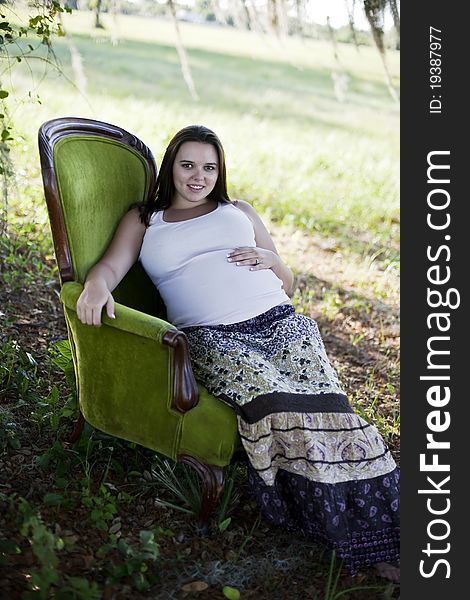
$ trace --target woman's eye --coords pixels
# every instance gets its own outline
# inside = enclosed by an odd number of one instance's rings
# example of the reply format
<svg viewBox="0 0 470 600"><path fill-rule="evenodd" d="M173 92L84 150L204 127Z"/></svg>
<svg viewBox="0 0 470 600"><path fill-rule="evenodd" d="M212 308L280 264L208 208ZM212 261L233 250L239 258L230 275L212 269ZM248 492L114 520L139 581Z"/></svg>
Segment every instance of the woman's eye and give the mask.
<svg viewBox="0 0 470 600"><path fill-rule="evenodd" d="M207 170L211 171L215 169L215 167L211 165L209 165L206 167L206 171Z"/></svg>
<svg viewBox="0 0 470 600"><path fill-rule="evenodd" d="M190 164L183 164L183 166L182 164L183 168L191 168L192 165Z"/></svg>

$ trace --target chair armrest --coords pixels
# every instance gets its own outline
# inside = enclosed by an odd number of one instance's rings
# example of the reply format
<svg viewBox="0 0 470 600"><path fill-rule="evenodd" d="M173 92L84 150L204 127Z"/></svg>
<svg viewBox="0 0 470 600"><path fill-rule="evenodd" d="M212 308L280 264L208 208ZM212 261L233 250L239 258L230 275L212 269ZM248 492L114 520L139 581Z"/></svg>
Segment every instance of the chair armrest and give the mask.
<svg viewBox="0 0 470 600"><path fill-rule="evenodd" d="M120 304L115 303L115 319L111 319L105 313L102 318L102 323L106 326L147 338L168 346L174 350L171 354L172 358L171 370L173 371L173 387L172 408L182 413L186 412L197 405L199 398L198 387L192 370L187 340L185 334L166 321ZM65 282L62 287L60 295L61 300L67 308L76 312L76 303L83 289L83 285L77 282Z"/></svg>

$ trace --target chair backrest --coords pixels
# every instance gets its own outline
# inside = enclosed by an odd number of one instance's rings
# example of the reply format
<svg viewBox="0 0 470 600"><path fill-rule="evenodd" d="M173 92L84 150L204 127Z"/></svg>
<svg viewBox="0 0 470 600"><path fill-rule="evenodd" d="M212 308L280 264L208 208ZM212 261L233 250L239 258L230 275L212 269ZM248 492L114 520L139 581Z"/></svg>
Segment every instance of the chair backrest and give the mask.
<svg viewBox="0 0 470 600"><path fill-rule="evenodd" d="M117 126L89 119L69 117L51 120L43 124L39 131L39 149L44 187L61 282L74 280L83 283L90 268L101 258L109 244L120 220L132 203L145 201L154 193L157 170L151 150L137 137ZM148 313L162 316L164 305L155 288L140 265L136 264L113 293L117 301Z"/></svg>

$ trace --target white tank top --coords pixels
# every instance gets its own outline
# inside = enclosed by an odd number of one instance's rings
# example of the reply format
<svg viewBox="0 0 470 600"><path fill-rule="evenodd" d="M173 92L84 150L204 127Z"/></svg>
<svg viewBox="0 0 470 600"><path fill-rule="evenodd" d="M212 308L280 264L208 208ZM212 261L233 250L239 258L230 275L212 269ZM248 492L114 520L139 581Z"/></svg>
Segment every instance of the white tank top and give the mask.
<svg viewBox="0 0 470 600"><path fill-rule="evenodd" d="M164 222L162 209L153 214L144 236L139 258L145 270L157 288L167 308L168 320L178 328L200 325L228 324L243 321L258 315L283 302L289 302L289 298L282 288L282 282L271 269L251 270L249 266L238 266L227 261L227 254L237 247L246 246L256 247L254 229L251 221L240 209L229 203L219 202L215 210L207 214L180 222Z"/></svg>

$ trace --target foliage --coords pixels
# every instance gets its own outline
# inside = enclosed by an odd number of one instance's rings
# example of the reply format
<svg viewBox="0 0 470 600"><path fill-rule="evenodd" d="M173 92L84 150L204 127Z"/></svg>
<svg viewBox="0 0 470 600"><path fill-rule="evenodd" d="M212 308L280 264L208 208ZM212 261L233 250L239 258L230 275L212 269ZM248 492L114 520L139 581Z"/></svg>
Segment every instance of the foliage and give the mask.
<svg viewBox="0 0 470 600"><path fill-rule="evenodd" d="M385 8L387 5L387 0L364 0L364 8L366 16L369 21L376 46L383 55L385 50L383 38L384 34L383 27L383 16Z"/></svg>
<svg viewBox="0 0 470 600"><path fill-rule="evenodd" d="M224 586L222 590L223 593L225 597L229 600L240 600L240 594L239 590L230 586Z"/></svg>
<svg viewBox="0 0 470 600"><path fill-rule="evenodd" d="M182 32L201 92L201 103L192 103L181 80L169 22L119 16L126 37L113 47L108 29L90 34L90 16L80 11L64 22L86 64L90 106L65 81L48 78L41 105L21 104L15 117L26 133L10 142L16 169L17 188L11 202L9 235L0 241L2 265L0 355L2 482L0 498L0 527L11 539L0 539L0 556L19 588L34 571L43 589L56 598L96 598L120 594L125 598L175 593L188 580L207 581L208 594L275 596L283 579L290 582L285 594L332 600L377 598L382 593L372 588L376 581L371 574L356 591L337 562L324 561L316 547L265 525L248 495L243 464L234 466L213 524L213 537L201 538L195 532L192 515L200 505L200 481L192 472L134 444L111 438L88 427L74 447L62 442L77 413L72 356L60 310L49 229L42 194L35 136L41 122L70 111L121 124L147 142L157 156L175 130L189 122L205 122L218 132L227 150L230 195L249 199L263 215L281 253L294 268L299 282L294 301L298 309L317 318L330 354L360 415L376 424L396 453L399 433L397 327L398 218L397 189L397 113L388 98L375 52L339 44L339 51L353 78L344 104L337 102L332 89L330 47L307 38L304 46L289 37L281 52L234 29L182 24ZM18 497L6 521L4 508L16 489L27 500L32 513L18 516ZM68 45L59 37L53 47L66 72L71 70ZM30 79L21 62L16 70L18 91L27 94ZM44 539L42 560L32 547ZM35 77L42 74L36 63L30 64ZM17 42L25 48L29 39Z"/></svg>
<svg viewBox="0 0 470 600"><path fill-rule="evenodd" d="M344 597L348 598L351 593L356 593L361 590L382 590L383 586L356 586L341 590L342 591L337 591L338 584L341 573L341 561L338 566L336 554L333 550L331 554L328 573L323 600L337 600L340 598Z"/></svg>
<svg viewBox="0 0 470 600"><path fill-rule="evenodd" d="M4 79L9 79L14 66L23 61L29 64L32 59L39 59L49 64L54 64L54 54L52 50L52 40L55 35L64 36L60 15L65 12L71 13L71 9L56 0L43 0L35 3L30 7L33 13L24 24L18 26L11 19L14 14L14 2L10 1L0 5L0 58L1 62L0 79L0 175L3 181L3 189L4 205L0 217L0 231L4 230L6 223L5 213L8 194L8 181L14 172L13 163L10 157L10 146L15 137L7 99L11 99L11 91L5 88ZM19 44L20 40L27 38L29 42L25 45ZM47 48L46 55L41 49ZM28 95L32 97L31 90ZM38 95L36 100L40 102Z"/></svg>
<svg viewBox="0 0 470 600"><path fill-rule="evenodd" d="M24 520L20 529L21 534L29 540L33 551L40 563L40 569L31 573L31 584L33 588L38 590L40 599L47 599L50 585L55 584L59 581L59 575L57 569L59 561L55 551L63 549L63 542L60 537L55 536L44 524L40 516L34 514L28 502L24 499L20 499L19 506L20 513L24 514Z"/></svg>
<svg viewBox="0 0 470 600"><path fill-rule="evenodd" d="M89 99L93 106L93 117L122 124L135 133L153 149L158 162L166 140L180 126L192 122L203 122L215 128L225 145L229 162L229 190L232 196L245 198L273 222L332 237L342 248L362 255L382 250L379 261L394 261L398 255L398 112L392 107L382 80L381 65L372 49L362 49L359 61L354 48L339 46L342 61L348 65L351 79L345 101L342 105L335 99L330 72L334 66L327 43L313 43L304 49L301 44L289 39L281 56L268 52L257 37L246 41L240 32L232 30L224 33L197 25L187 32L181 27L183 39L196 27L188 49L201 100L193 104L184 88L172 44L171 23L158 21L158 37L155 41L155 25L149 20L137 20L135 27L120 16L127 37L113 48L107 31L90 38L89 24L81 14L73 14L65 23L86 66ZM90 107L71 88L51 79L44 90L44 108L35 114L24 106L22 113L27 131L35 132L43 120L65 113L72 104L80 114L90 114ZM18 166L30 172L27 158L35 151L30 140L17 151ZM71 68L68 46L58 39L54 48L66 71ZM34 202L35 217L44 221L42 198L38 195ZM21 192L31 179L26 176L19 181ZM246 56L248 45L256 60ZM390 54L390 63L399 57Z"/></svg>
<svg viewBox="0 0 470 600"><path fill-rule="evenodd" d="M53 355L53 362L60 370L64 372L67 384L71 389L76 398L76 384L72 353L69 340L65 339L54 344Z"/></svg>
<svg viewBox="0 0 470 600"><path fill-rule="evenodd" d="M57 344L57 350L52 347L50 351L49 366L55 365L60 366L66 372L67 382L71 391L63 396L58 386L54 385L45 393L41 390L43 382L38 372L38 362L31 352L24 350L16 340L10 338L5 340L0 346L0 398L7 398L15 403L16 410L29 405L31 422L36 424L40 432L45 426L57 430L62 419L67 419L76 414L77 410L77 401L71 357L60 353L60 347L66 354L69 342ZM15 423L8 412L3 412L0 416L3 426L0 430L0 449L8 446L18 448L22 445L16 433Z"/></svg>
<svg viewBox="0 0 470 600"><path fill-rule="evenodd" d="M155 503L160 506L173 509L188 514L197 515L200 510L202 499L202 489L200 480L193 468L185 464L175 462L157 453L153 458L151 471L129 473L136 480L134 487L147 492L151 491L156 494ZM235 463L227 467L224 491L217 509L216 520L219 531L223 532L230 526L231 518L227 516L239 502L239 488L246 475L244 466L239 463Z"/></svg>
<svg viewBox="0 0 470 600"><path fill-rule="evenodd" d="M94 496L86 485L82 493L82 504L90 511L89 515L91 522L95 524L99 529L106 530L108 529L108 522L114 518L118 511L116 500L109 490L105 485L101 485L99 489L99 494Z"/></svg>
<svg viewBox="0 0 470 600"><path fill-rule="evenodd" d="M43 600L49 598L52 589L57 590L53 597L62 598L74 598L86 600L97 600L101 597L97 584L81 577L65 576L60 572L60 561L57 553L62 551L65 547L64 540L45 525L41 516L35 512L27 500L20 498L11 498L11 504L16 504L22 521L19 529L22 536L27 539L39 563L39 568L31 571L29 580L30 592L22 596L26 600L36 598ZM14 549L21 552L19 548Z"/></svg>
<svg viewBox="0 0 470 600"><path fill-rule="evenodd" d="M180 2L179 19L197 22L204 20L209 23L216 23L223 26L236 27L253 31L262 31L266 34L270 32L269 24L279 27L282 18L277 18L275 13L282 11L287 14L287 32L289 36L300 35L304 38L317 39L329 39L328 26L312 22L307 16L308 0L300 0L296 2L287 2L280 0L274 3L274 11L270 6L270 1L256 2L256 9L246 2L243 9L240 2L226 2L223 7L217 0L197 0L190 5ZM147 16L163 16L167 13L165 3L146 0L135 1L121 0L119 10L124 14L129 14ZM346 43L356 43L354 36L361 45L370 45L374 44L371 32L367 31L351 31L350 25L339 28L337 39ZM394 16L394 21L398 13L396 2L389 1L386 6ZM110 9L105 5L103 11ZM270 19L270 15L276 18Z"/></svg>
<svg viewBox="0 0 470 600"><path fill-rule="evenodd" d="M151 473L144 473L144 478L150 486L154 488L157 494L156 502L160 505L173 508L192 515L197 515L200 509L202 497L201 490L197 476L192 469L182 464L176 463L165 457L156 454L153 463ZM160 495L164 490L169 491L173 497L171 501L165 499Z"/></svg>
<svg viewBox="0 0 470 600"><path fill-rule="evenodd" d="M115 535L110 535L110 542L100 548L97 552L98 556L104 556L113 550L117 550L117 560L111 562L107 569L106 584L114 585L127 582L129 579L134 588L140 591L148 590L158 579L158 575L149 570L150 563L155 563L159 558L160 553L158 544L155 540L155 532L142 530L139 533L139 545L136 547L131 544L124 538L117 539Z"/></svg>
<svg viewBox="0 0 470 600"><path fill-rule="evenodd" d="M25 402L29 399L29 395L31 384L36 380L36 371L37 363L31 353L23 351L16 340L8 339L0 348L0 397L4 397L8 394L14 396L19 403Z"/></svg>

